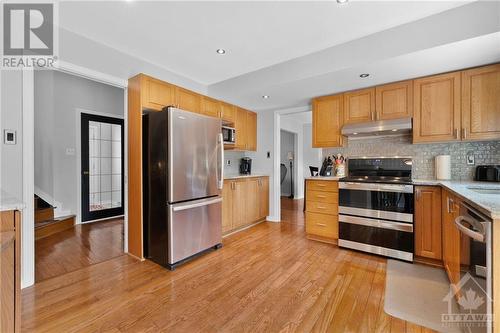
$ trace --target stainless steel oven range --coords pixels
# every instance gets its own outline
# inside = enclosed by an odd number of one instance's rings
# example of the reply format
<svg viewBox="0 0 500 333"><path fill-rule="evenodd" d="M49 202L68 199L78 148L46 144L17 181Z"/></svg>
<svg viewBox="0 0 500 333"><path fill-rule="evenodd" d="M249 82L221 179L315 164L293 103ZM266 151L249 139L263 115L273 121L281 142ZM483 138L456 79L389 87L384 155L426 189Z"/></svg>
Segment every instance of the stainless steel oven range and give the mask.
<svg viewBox="0 0 500 333"><path fill-rule="evenodd" d="M414 202L414 189L411 183L411 174L412 162L411 158L356 158L348 160L348 176L340 180L339 185L339 246L367 252L408 261L413 261L414 245L413 224Z"/></svg>

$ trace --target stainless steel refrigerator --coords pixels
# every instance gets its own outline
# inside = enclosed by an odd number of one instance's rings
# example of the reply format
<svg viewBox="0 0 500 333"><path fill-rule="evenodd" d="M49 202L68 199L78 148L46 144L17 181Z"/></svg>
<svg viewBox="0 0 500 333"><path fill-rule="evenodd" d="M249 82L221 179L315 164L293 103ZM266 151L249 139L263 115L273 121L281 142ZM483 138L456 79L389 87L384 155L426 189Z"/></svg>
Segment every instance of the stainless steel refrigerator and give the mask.
<svg viewBox="0 0 500 333"><path fill-rule="evenodd" d="M144 249L146 258L171 269L191 258L211 249L220 247L222 238L222 203L221 192L223 184L223 140L221 130L222 120L170 107L160 112L146 111L143 115L143 201Z"/></svg>

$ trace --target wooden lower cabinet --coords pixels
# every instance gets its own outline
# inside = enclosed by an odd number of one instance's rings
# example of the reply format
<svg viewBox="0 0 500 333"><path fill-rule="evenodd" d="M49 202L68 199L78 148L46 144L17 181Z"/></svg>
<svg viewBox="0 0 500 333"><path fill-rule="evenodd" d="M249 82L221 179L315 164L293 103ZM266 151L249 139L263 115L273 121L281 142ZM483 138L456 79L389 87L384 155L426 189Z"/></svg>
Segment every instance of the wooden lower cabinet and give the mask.
<svg viewBox="0 0 500 333"><path fill-rule="evenodd" d="M222 233L226 234L241 228L266 219L269 213L269 181L268 177L252 177L248 178L229 180L224 181L222 211Z"/></svg>
<svg viewBox="0 0 500 333"><path fill-rule="evenodd" d="M441 188L438 186L417 186L415 189L415 219L414 223L415 249L415 256L438 260L442 260L442 233Z"/></svg>
<svg viewBox="0 0 500 333"><path fill-rule="evenodd" d="M459 211L460 207L460 199L455 196L446 190L442 190L442 251L443 264L451 283L455 286L459 283L460 279L461 255L460 251L461 249L461 239L459 230L454 226L454 220L460 215Z"/></svg>
<svg viewBox="0 0 500 333"><path fill-rule="evenodd" d="M338 181L306 180L306 211L305 215L306 233L308 238L325 242L336 244L338 239Z"/></svg>
<svg viewBox="0 0 500 333"><path fill-rule="evenodd" d="M0 213L0 307L0 332L20 332L21 323L20 274L20 243L21 235L20 231L21 221L19 211L5 211Z"/></svg>

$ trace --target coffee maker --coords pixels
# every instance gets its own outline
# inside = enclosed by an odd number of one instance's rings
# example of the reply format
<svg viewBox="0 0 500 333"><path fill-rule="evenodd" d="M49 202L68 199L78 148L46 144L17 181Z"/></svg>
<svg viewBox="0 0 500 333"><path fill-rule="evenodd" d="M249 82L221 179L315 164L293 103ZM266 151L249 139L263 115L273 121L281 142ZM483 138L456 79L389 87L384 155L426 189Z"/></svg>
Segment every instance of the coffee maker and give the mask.
<svg viewBox="0 0 500 333"><path fill-rule="evenodd" d="M252 159L248 157L242 157L240 161L240 174L245 175L250 175L251 173L251 169Z"/></svg>

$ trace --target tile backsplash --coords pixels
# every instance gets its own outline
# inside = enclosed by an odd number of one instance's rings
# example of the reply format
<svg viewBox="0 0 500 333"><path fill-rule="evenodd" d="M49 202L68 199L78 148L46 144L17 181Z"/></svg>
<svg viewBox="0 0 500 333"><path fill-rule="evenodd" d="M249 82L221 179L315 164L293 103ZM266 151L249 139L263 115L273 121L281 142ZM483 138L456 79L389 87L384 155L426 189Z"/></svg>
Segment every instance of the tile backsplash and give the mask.
<svg viewBox="0 0 500 333"><path fill-rule="evenodd" d="M412 144L412 140L410 136L398 136L396 137L387 137L349 140L345 147L341 148L331 148L323 149L323 156L340 153L347 157L359 157L363 156L372 157L409 156L413 157L413 169L412 171L414 179L435 179L434 157L438 155L451 155L451 174L453 180L473 180L476 165L496 164L500 164L500 141L472 142L441 143L425 144ZM467 165L466 160L466 155L474 155L475 159L475 165Z"/></svg>

